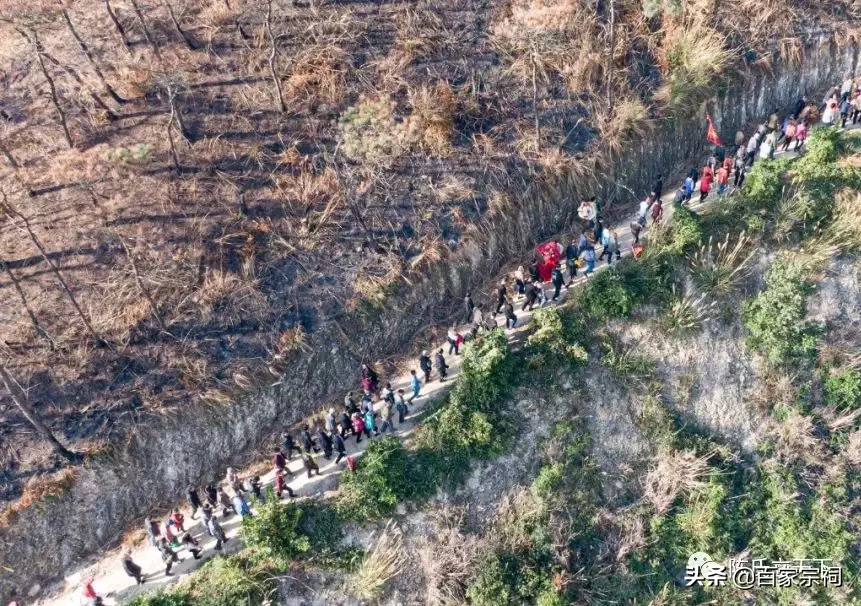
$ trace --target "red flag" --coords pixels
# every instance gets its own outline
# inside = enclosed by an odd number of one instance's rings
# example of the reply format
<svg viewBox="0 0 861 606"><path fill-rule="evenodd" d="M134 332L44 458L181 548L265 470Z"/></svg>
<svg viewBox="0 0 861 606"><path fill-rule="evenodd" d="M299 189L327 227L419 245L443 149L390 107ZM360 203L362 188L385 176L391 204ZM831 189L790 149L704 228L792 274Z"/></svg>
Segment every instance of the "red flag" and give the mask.
<svg viewBox="0 0 861 606"><path fill-rule="evenodd" d="M708 127L706 136L707 140L715 145L722 147L722 144L712 120L708 112L706 115L706 119L708 123Z"/></svg>

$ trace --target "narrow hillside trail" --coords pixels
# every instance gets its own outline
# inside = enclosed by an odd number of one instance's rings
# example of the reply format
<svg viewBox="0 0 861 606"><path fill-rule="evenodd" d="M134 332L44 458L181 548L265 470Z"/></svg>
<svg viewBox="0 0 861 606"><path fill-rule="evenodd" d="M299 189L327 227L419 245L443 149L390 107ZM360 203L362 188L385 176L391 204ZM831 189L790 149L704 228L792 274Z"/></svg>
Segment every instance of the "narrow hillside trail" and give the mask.
<svg viewBox="0 0 861 606"><path fill-rule="evenodd" d="M123 571L120 559L125 548L117 548L107 551L96 560L70 572L52 596L34 601L19 601L20 604L38 604L44 606L77 606L90 603L81 595L84 579L93 578L93 586L106 605L123 603L138 594L164 588L184 578L216 554L234 552L242 547L239 535L242 520L238 514L218 519L229 539L220 553L214 550L215 540L206 534L200 519L191 520L187 504L182 504L186 528L200 543L203 558L195 560L185 548L178 551L181 562L174 564L171 577L166 575L159 551L145 540L130 549L132 560L142 568L145 581L140 587ZM442 347L449 367L447 380L441 383L435 367L430 383L422 385L421 394L413 403L405 423L398 425L395 419L395 436L406 440L419 425L421 412L430 404L444 398L460 372L460 356L448 355L448 343L427 349L431 355ZM337 487L338 477L346 468L346 460L335 466L334 457L328 461L320 453L315 456L321 475L308 478L299 457L295 453L288 466L294 477L289 484L298 499L324 493ZM514 299L518 318L517 327L506 331L511 342L519 340L531 323L533 312L521 311L523 296ZM617 230L622 256L631 255L633 240L629 225L637 219L636 212L625 221L608 228ZM689 206L695 212L718 203L734 191L730 176L730 185L723 198L716 196L716 182L704 203L699 202L698 183ZM375 438L365 438L356 446L354 436L345 439L348 456L358 457ZM662 196L664 208L664 223L671 221L674 208L673 200L676 186ZM394 390L402 388L407 396L411 394L409 373L389 380ZM274 475L271 471L260 477L265 487L274 484ZM580 271L571 288L579 288L587 279ZM596 272L607 269L606 259L596 262ZM778 152L775 157L796 157L796 152ZM559 303L546 303L553 306L564 301L569 290L563 287ZM650 228L645 228L640 236L647 241ZM552 285L545 285L548 298L552 295ZM504 327L504 318L500 313L496 318ZM252 474L239 472L244 479ZM415 361L413 367L422 376ZM468 327L460 326L462 332L468 331Z"/></svg>

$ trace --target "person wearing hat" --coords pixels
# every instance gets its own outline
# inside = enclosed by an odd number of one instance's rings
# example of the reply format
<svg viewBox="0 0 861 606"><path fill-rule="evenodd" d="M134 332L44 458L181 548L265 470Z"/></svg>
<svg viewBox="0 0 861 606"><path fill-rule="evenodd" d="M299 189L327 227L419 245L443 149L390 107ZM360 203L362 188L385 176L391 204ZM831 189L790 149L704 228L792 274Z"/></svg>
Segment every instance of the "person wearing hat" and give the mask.
<svg viewBox="0 0 861 606"><path fill-rule="evenodd" d="M421 369L424 374L424 379L425 383L429 383L432 369L432 363L427 350L423 350L419 359L419 365Z"/></svg>

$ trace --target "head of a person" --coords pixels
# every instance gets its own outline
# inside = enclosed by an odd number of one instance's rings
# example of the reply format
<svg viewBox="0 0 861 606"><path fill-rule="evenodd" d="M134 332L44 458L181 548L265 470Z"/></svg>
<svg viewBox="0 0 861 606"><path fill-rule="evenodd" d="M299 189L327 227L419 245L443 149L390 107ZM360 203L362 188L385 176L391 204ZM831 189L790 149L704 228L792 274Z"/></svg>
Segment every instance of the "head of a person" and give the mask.
<svg viewBox="0 0 861 606"><path fill-rule="evenodd" d="M422 353L423 356L428 356L428 352L427 350L423 350Z"/></svg>
<svg viewBox="0 0 861 606"><path fill-rule="evenodd" d="M416 373L415 369L411 369L410 372L411 375L415 375Z"/></svg>

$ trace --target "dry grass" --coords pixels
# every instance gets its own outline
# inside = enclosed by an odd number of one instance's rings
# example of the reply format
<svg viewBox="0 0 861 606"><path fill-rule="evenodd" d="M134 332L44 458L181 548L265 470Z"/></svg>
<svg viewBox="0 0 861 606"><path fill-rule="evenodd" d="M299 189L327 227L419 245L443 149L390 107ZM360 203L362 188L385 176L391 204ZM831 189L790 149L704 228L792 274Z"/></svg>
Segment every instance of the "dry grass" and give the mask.
<svg viewBox="0 0 861 606"><path fill-rule="evenodd" d="M206 275L203 283L194 298L201 321L207 323L213 320L216 316L227 325L237 325L251 319L261 322L271 313L271 309L266 298L259 290L254 282L247 281L221 270L209 270Z"/></svg>
<svg viewBox="0 0 861 606"><path fill-rule="evenodd" d="M651 130L653 125L649 118L648 110L641 100L630 98L618 100L613 108L612 113L602 113L597 107L595 113L595 125L598 131L601 143L613 154L619 155L632 140L645 137Z"/></svg>
<svg viewBox="0 0 861 606"><path fill-rule="evenodd" d="M775 429L777 438L774 445L774 453L778 460L788 463L799 459L808 460L815 456L814 453L820 450L819 442L815 436L815 428L811 417L802 414L794 409L790 409L785 418L777 423Z"/></svg>
<svg viewBox="0 0 861 606"><path fill-rule="evenodd" d="M704 19L697 18L681 26L667 29L659 57L659 62L666 76L666 83L655 93L655 99L664 105L671 114L682 116L692 115L698 111L701 104L714 91L717 80L724 74L732 63L734 52L727 48L725 37L705 23Z"/></svg>
<svg viewBox="0 0 861 606"><path fill-rule="evenodd" d="M279 335L277 346L277 355L283 357L293 353L306 352L310 351L310 347L307 343L307 334L304 330L301 325L297 325L284 331Z"/></svg>
<svg viewBox="0 0 861 606"><path fill-rule="evenodd" d="M410 102L412 109L409 125L409 138L427 152L436 155L444 155L450 152L452 140L454 133L454 119L457 106L457 100L454 92L447 82L439 82L432 86L425 85L410 91Z"/></svg>
<svg viewBox="0 0 861 606"><path fill-rule="evenodd" d="M302 49L292 60L292 67L285 83L285 98L297 102L306 102L321 101L333 104L340 103L345 96L348 78L351 68L349 55L343 48L330 44L323 46L314 46Z"/></svg>
<svg viewBox="0 0 861 606"><path fill-rule="evenodd" d="M493 26L493 43L509 65L508 73L525 84L534 82L543 87L550 86L561 78L569 91L581 94L599 90L605 81L606 52L598 39L597 30L597 18L592 4L570 0L548 3L538 0L519 0L513 4L511 14Z"/></svg>
<svg viewBox="0 0 861 606"><path fill-rule="evenodd" d="M842 455L845 461L849 464L856 467L861 466L861 428L850 433L847 443L842 452Z"/></svg>
<svg viewBox="0 0 861 606"><path fill-rule="evenodd" d="M372 547L366 552L358 569L351 579L351 584L355 595L364 600L370 600L379 596L388 582L400 573L405 560L403 552L403 538L401 530L395 526L394 521L389 521L379 533Z"/></svg>
<svg viewBox="0 0 861 606"><path fill-rule="evenodd" d="M25 485L20 498L0 511L0 529L8 526L16 514L44 501L57 498L64 494L74 483L77 471L72 467L67 467L53 473L35 476Z"/></svg>
<svg viewBox="0 0 861 606"><path fill-rule="evenodd" d="M654 464L644 478L643 499L653 507L656 513L661 514L669 510L677 498L682 495L688 495L705 484L699 479L709 472L710 467L708 462L711 455L699 457L693 451L661 451L656 455Z"/></svg>
<svg viewBox="0 0 861 606"><path fill-rule="evenodd" d="M825 241L832 245L839 246L842 252L853 252L861 250L861 194L847 190L838 192L834 200L833 219L823 235Z"/></svg>
<svg viewBox="0 0 861 606"><path fill-rule="evenodd" d="M466 535L462 533L463 512L449 507L445 507L433 514L435 522L431 538L423 537L419 541L418 556L426 582L426 603L442 606L453 606L463 604L466 599L466 590L474 573L473 565L479 550L479 539L474 535Z"/></svg>

